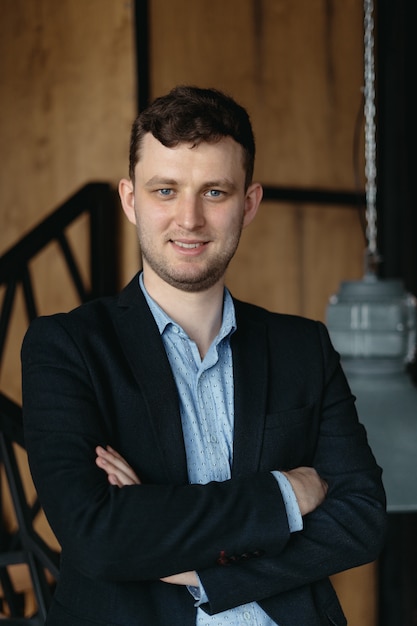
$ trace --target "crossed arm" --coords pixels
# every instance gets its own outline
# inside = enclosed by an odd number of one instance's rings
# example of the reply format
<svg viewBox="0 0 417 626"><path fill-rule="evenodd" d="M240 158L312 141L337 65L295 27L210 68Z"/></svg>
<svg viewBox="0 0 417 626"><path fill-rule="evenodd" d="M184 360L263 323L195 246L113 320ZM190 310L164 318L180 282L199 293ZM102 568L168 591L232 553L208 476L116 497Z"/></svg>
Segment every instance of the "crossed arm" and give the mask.
<svg viewBox="0 0 417 626"><path fill-rule="evenodd" d="M382 546L385 520L385 500L378 467L369 449L363 428L358 424L353 402L334 353L325 342L325 384L319 406L320 422L315 422L315 404L308 415L314 449L305 441L306 458L329 482L329 491L313 469L298 467L286 473L305 519L303 531L289 535L283 499L279 499L279 485L266 469L254 475L235 476L229 481L204 485L188 485L178 481L170 485L151 455L147 456L149 475L136 474L117 454L103 448L97 448L97 467L94 462L94 442L117 442L128 459L138 459L137 469L143 467L141 451L146 455L154 434L148 430L148 437L132 437L131 433L145 432L147 413L140 411L142 398L131 375L113 365L121 356L110 351L111 341L99 342L96 337L96 326L76 324L72 317L39 318L26 338L22 353L25 438L34 482L51 525L67 556L67 561L82 574L98 580L157 580L186 585L195 583L187 574L196 569L210 600L210 612L217 612L254 600L264 600L374 559ZM302 429L304 421L300 419L291 431L272 432L264 451L263 468L273 468L279 455L274 448L277 442L284 451L282 440L291 446L291 438ZM219 551L225 547L233 556L265 548L266 555L236 563L230 568L216 566ZM105 469L110 483L118 487L133 485L132 489L107 489L100 473ZM124 428L115 429L113 415L124 415ZM172 529L173 520L180 520L181 524ZM62 480L69 486L63 495Z"/></svg>
<svg viewBox="0 0 417 626"><path fill-rule="evenodd" d="M324 501L328 490L328 486L325 480L321 478L315 469L311 467L299 467L284 473L289 481L295 494L302 517L314 510ZM132 468L119 453L110 446L105 447L96 446L96 465L106 472L109 483L120 488L131 485L141 485L140 479ZM199 584L196 572L188 571L160 579L171 584L194 586Z"/></svg>

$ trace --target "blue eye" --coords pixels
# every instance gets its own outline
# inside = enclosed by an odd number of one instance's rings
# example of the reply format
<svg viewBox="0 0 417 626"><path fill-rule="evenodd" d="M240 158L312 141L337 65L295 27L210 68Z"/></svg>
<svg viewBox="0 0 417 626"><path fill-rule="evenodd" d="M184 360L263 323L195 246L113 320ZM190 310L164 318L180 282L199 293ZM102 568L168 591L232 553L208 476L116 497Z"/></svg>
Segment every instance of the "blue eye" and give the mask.
<svg viewBox="0 0 417 626"><path fill-rule="evenodd" d="M212 189L207 192L207 194L211 197L216 198L221 196L222 194L222 192L218 190L214 189Z"/></svg>
<svg viewBox="0 0 417 626"><path fill-rule="evenodd" d="M164 188L159 190L158 190L161 195L165 196L169 196L171 194L172 190L173 189L168 188Z"/></svg>

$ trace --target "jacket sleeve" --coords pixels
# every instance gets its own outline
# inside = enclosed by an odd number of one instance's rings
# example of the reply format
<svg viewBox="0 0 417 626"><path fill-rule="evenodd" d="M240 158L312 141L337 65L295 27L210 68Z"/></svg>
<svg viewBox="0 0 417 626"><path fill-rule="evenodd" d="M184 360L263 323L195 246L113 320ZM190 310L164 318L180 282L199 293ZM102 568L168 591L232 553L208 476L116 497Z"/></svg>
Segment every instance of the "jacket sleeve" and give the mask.
<svg viewBox="0 0 417 626"><path fill-rule="evenodd" d="M150 580L189 570L210 568L224 551L230 554L261 551L272 554L281 552L290 536L280 489L269 471L249 477L204 485L169 485L147 484L119 488L109 485L105 473L95 466L95 446L108 443L108 431L95 390L91 382L87 356L70 331L65 316L38 318L30 327L22 345L23 411L26 449L33 478L42 506L65 555L79 571L88 576L111 580ZM115 416L115 423L123 421L123 415Z"/></svg>
<svg viewBox="0 0 417 626"><path fill-rule="evenodd" d="M383 547L386 525L386 509L385 494L381 479L381 472L369 447L365 430L358 420L353 397L339 362L339 357L332 347L326 328L318 322L324 373L324 386L321 396L319 430L311 464L329 484L329 491L323 504L304 518L304 529L300 532L294 533L279 555L266 555L260 559L240 560L224 568L214 567L198 572L210 602L202 607L209 613L216 613L250 601L257 601L266 609L269 600L278 595L326 578L336 573L375 560Z"/></svg>

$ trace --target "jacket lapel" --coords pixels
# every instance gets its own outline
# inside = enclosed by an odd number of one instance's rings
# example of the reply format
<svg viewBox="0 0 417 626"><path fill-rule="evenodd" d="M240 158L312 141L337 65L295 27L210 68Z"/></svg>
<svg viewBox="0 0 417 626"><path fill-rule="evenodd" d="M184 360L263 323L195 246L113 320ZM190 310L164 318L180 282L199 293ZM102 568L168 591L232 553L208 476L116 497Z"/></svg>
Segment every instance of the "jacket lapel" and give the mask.
<svg viewBox="0 0 417 626"><path fill-rule="evenodd" d="M140 288L137 275L119 295L115 325L122 347L137 382L145 399L149 417L149 424L154 433L154 439L165 462L168 481L183 485L188 479L185 450L183 438L177 390L159 331Z"/></svg>
<svg viewBox="0 0 417 626"><path fill-rule="evenodd" d="M114 323L124 352L147 405L149 420L160 454L164 460L167 480L176 484L185 484L188 480L186 456L181 423L177 389L158 329L135 276L131 282L120 294ZM267 388L268 352L266 327L262 322L254 321L245 313L245 306L235 300L237 331L232 337L232 345L234 376L234 399L235 405L234 428L233 477L245 476L258 471L263 439Z"/></svg>
<svg viewBox="0 0 417 626"><path fill-rule="evenodd" d="M266 327L263 323L251 320L244 312L244 307L235 300L237 326L237 330L232 339L232 344L234 375L234 395L235 407L234 446L232 476L236 477L248 475L258 471L264 433L264 427L266 408L268 360L268 351Z"/></svg>

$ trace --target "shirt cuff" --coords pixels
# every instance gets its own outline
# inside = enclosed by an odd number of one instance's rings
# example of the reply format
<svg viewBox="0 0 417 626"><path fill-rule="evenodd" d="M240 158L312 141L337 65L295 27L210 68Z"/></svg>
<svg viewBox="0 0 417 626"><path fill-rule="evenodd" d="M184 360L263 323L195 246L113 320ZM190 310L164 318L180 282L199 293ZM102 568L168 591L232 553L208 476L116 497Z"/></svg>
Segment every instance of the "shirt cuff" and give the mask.
<svg viewBox="0 0 417 626"><path fill-rule="evenodd" d="M197 608L203 604L208 603L208 598L205 591L200 579L196 573L199 582L199 586L187 586L188 590L192 596L196 601L194 605Z"/></svg>
<svg viewBox="0 0 417 626"><path fill-rule="evenodd" d="M276 471L272 471L272 473L278 482L282 495L287 515L290 532L295 532L303 530L303 522L302 517L295 494L290 482L282 472Z"/></svg>

